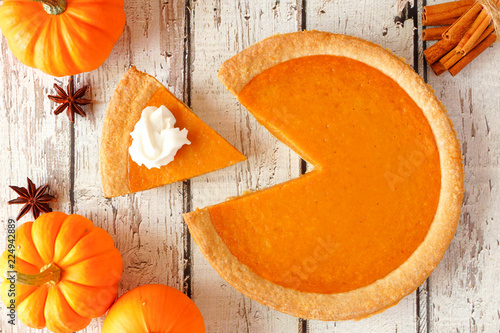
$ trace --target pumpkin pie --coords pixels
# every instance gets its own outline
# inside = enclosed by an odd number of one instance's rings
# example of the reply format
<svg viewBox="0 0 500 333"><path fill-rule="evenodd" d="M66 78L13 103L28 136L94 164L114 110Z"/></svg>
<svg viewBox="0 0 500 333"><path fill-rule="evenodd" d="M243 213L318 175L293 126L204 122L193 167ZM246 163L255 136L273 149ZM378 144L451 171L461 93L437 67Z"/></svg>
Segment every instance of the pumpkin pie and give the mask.
<svg viewBox="0 0 500 333"><path fill-rule="evenodd" d="M107 198L145 190L190 178L232 165L246 159L243 155L200 119L186 106L153 77L132 67L128 71L119 83L110 102L106 115L103 127L100 155L101 172L104 194ZM148 168L133 161L129 153L129 148L132 142L130 134L141 117L142 110L150 106L158 107L164 106L172 113L176 121L176 127L188 129L187 138L191 143L182 147L177 153L173 161L158 168Z"/></svg>
<svg viewBox="0 0 500 333"><path fill-rule="evenodd" d="M405 62L379 46L361 39L323 32L309 31L274 36L251 46L225 62L218 73L221 81L257 119L268 130L314 166L314 170L298 178L261 191L253 192L210 207L199 209L184 216L195 241L206 258L223 278L247 296L274 309L299 317L324 320L344 320L364 317L381 311L395 304L422 284L442 258L454 234L459 218L463 193L463 172L459 144L445 109L431 89Z"/></svg>

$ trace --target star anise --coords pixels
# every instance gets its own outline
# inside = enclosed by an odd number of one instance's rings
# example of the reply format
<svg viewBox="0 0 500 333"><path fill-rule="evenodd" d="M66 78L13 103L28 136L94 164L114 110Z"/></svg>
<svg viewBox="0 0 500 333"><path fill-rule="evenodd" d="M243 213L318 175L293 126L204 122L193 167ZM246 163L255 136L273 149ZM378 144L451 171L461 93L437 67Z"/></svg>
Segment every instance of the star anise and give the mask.
<svg viewBox="0 0 500 333"><path fill-rule="evenodd" d="M54 112L55 116L61 113L67 109L66 113L70 121L74 123L75 113L76 113L85 118L86 114L83 110L80 105L86 105L92 102L90 99L86 99L82 98L86 92L89 86L87 85L81 88L74 92L74 86L73 79L71 76L70 78L65 92L58 84L54 84L54 88L58 95L49 95L48 98L53 101L60 104Z"/></svg>
<svg viewBox="0 0 500 333"><path fill-rule="evenodd" d="M13 190L20 196L18 198L8 201L8 204L24 204L19 213L16 219L17 221L23 216L31 209L35 220L42 212L45 213L53 211L48 205L48 203L56 201L56 198L50 195L43 193L48 189L48 184L37 188L31 180L27 177L28 186L25 188L14 186L8 186Z"/></svg>

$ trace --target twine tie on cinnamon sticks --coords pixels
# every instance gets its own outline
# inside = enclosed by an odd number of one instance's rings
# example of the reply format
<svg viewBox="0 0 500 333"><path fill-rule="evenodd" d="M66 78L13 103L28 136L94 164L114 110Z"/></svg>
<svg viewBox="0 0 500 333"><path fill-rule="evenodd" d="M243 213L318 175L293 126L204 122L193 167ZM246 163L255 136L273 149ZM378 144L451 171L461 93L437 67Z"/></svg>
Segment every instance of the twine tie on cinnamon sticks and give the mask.
<svg viewBox="0 0 500 333"><path fill-rule="evenodd" d="M423 40L437 40L439 41L424 51L427 61L436 74L440 75L447 70L454 76L492 44L496 41L500 25L500 0L460 0L437 5L425 6L422 15L422 25L427 26L433 25L438 27L424 29L423 34Z"/></svg>

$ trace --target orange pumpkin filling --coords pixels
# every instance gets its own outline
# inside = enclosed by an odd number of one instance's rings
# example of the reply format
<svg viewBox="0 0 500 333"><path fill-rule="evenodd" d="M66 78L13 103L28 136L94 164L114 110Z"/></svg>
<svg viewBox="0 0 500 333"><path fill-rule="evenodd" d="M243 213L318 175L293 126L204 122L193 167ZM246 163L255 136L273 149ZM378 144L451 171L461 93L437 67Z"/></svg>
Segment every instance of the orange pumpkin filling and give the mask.
<svg viewBox="0 0 500 333"><path fill-rule="evenodd" d="M140 166L132 160L128 153L128 184L130 192L136 192L187 179L231 165L236 161L245 160L242 155L228 144L212 129L198 118L191 110L164 87L160 87L142 109L150 106L159 107L164 104L172 113L176 120L175 127L188 129L188 138L192 144L181 147L172 162L159 168L148 169L145 165ZM139 121L141 114L138 114L135 122Z"/></svg>
<svg viewBox="0 0 500 333"><path fill-rule="evenodd" d="M258 275L279 285L305 292L328 293L340 293L366 286L385 276L406 261L424 239L433 220L438 205L441 183L439 155L431 128L422 111L405 91L393 80L374 68L353 59L335 56L311 56L291 60L272 67L254 78L241 92L238 97L251 113L278 138L287 144L315 166L315 170L297 179L208 208L213 225L233 255Z"/></svg>

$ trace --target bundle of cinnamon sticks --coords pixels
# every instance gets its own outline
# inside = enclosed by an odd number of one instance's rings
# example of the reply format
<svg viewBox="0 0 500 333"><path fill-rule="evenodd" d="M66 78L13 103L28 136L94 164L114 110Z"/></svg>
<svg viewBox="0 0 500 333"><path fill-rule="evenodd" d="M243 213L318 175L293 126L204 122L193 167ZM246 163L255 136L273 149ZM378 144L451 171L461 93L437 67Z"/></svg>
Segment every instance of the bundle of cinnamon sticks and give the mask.
<svg viewBox="0 0 500 333"><path fill-rule="evenodd" d="M496 41L497 37L492 20L487 11L482 4L473 0L461 0L435 5L425 6L422 15L422 26L436 26L423 30L423 40L437 40L439 41L424 51L424 55L428 63L438 76L448 70L454 77L457 74L474 59ZM497 6L500 6L500 0L498 0Z"/></svg>

